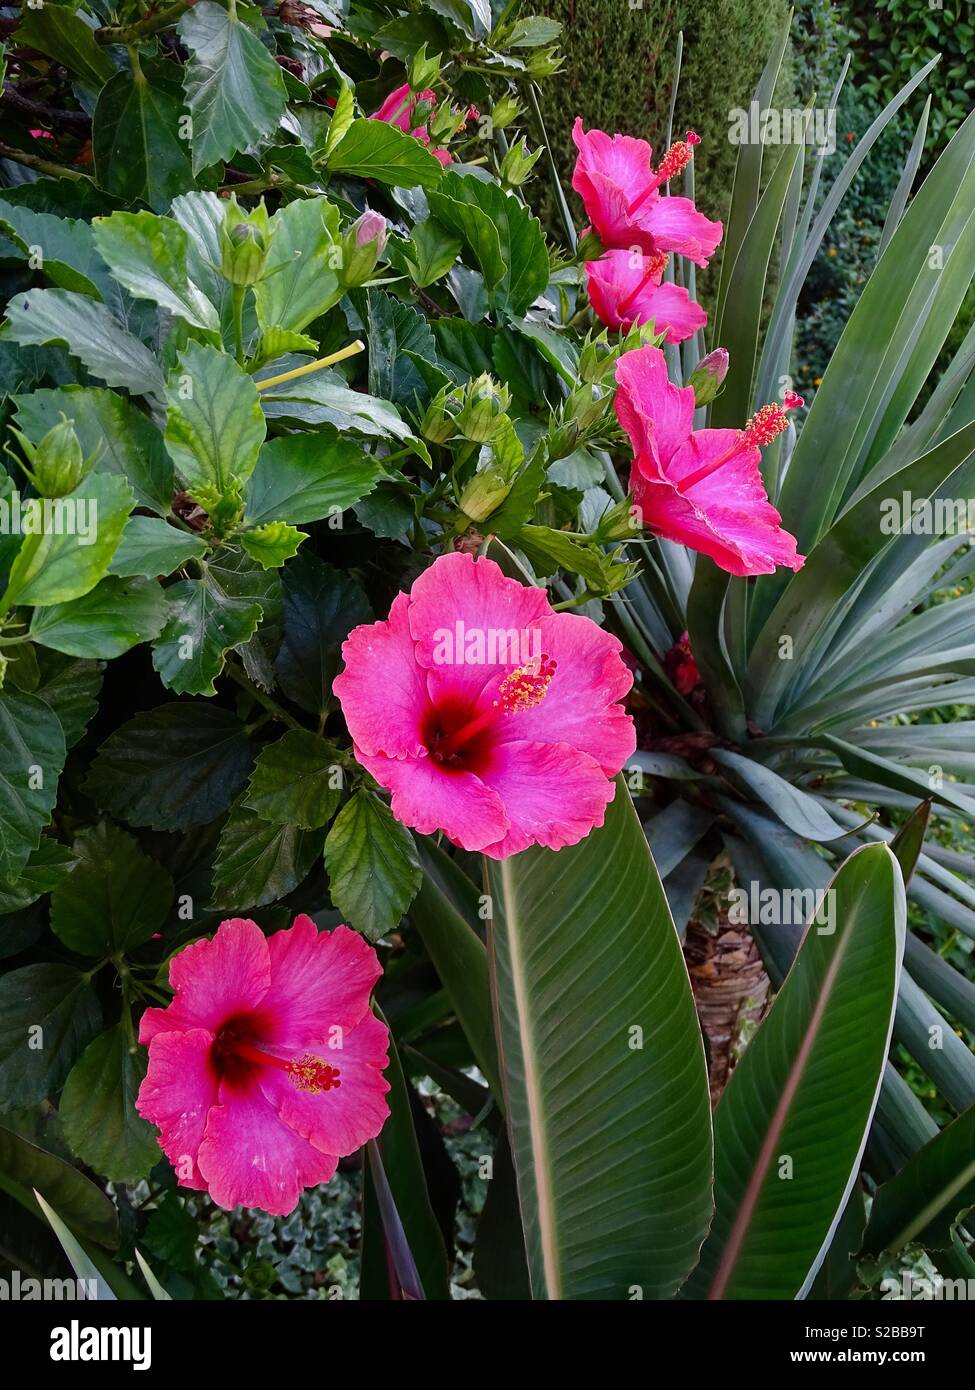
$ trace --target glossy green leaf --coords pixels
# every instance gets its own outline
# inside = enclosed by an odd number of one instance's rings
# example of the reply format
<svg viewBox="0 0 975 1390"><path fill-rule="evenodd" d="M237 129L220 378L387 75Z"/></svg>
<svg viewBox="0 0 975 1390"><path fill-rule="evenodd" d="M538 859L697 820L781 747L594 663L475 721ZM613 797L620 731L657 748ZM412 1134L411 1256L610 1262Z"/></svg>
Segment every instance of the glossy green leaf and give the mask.
<svg viewBox="0 0 975 1390"><path fill-rule="evenodd" d="M863 1244L863 1253L878 1256L885 1251L896 1252L915 1242L927 1249L944 1249L950 1247L953 1225L960 1215L975 1206L975 1109L973 1105L948 1125L912 1157L902 1170L879 1188L875 1196Z"/></svg>
<svg viewBox="0 0 975 1390"><path fill-rule="evenodd" d="M247 487L246 522L255 526L274 520L300 524L337 516L373 491L382 473L381 463L351 440L319 434L282 435L265 443Z"/></svg>
<svg viewBox="0 0 975 1390"><path fill-rule="evenodd" d="M339 279L339 220L337 208L324 197L299 199L286 205L270 219L271 246L263 277L254 290L258 323L265 331L272 327L296 331L302 330L338 301L344 292Z"/></svg>
<svg viewBox="0 0 975 1390"><path fill-rule="evenodd" d="M230 356L212 347L191 342L180 355L180 369L167 388L168 409L165 433L165 443L177 471L189 489L213 487L220 494L224 494L234 479L243 483L252 475L265 434L265 425L256 386Z"/></svg>
<svg viewBox="0 0 975 1390"><path fill-rule="evenodd" d="M179 529L160 518L132 516L127 524L109 567L110 574L125 578L141 576L148 579L169 575L192 560L200 559L208 553L207 543L200 537Z"/></svg>
<svg viewBox="0 0 975 1390"><path fill-rule="evenodd" d="M239 801L232 809L222 830L213 872L213 908L236 911L247 907L258 907L285 897L306 877L322 848L322 832L301 830L297 826L276 824L266 821Z"/></svg>
<svg viewBox="0 0 975 1390"><path fill-rule="evenodd" d="M386 122L370 119L356 118L327 158L329 172L350 174L366 179L371 178L399 188L434 188L441 180L444 169L420 141Z"/></svg>
<svg viewBox="0 0 975 1390"><path fill-rule="evenodd" d="M65 739L59 719L41 697L9 690L0 690L0 876L14 880L38 845L55 803L58 779L66 757Z"/></svg>
<svg viewBox="0 0 975 1390"><path fill-rule="evenodd" d="M219 329L219 317L216 310L201 290L190 281L187 272L188 235L183 227L171 219L148 212L115 212L109 218L95 218L93 225L95 243L100 254L118 281L136 298L149 300L195 327L205 330Z"/></svg>
<svg viewBox="0 0 975 1390"><path fill-rule="evenodd" d="M77 836L73 847L78 863L51 896L51 928L64 944L79 954L97 958L126 954L162 930L168 919L174 893L172 877L162 866L142 852L134 838L109 822L103 822Z"/></svg>
<svg viewBox="0 0 975 1390"><path fill-rule="evenodd" d="M355 626L370 620L373 615L366 595L348 573L330 566L310 552L299 555L285 567L283 574L284 600L284 637L275 662L275 672L285 694L302 708L314 714L322 714L328 707L332 682L339 669L341 644Z"/></svg>
<svg viewBox="0 0 975 1390"><path fill-rule="evenodd" d="M85 784L85 790L104 811L135 826L166 830L179 830L205 824L226 811L247 780L253 761L250 741L243 725L233 712L200 700L168 704L139 713L112 733L100 747Z"/></svg>
<svg viewBox="0 0 975 1390"><path fill-rule="evenodd" d="M705 1058L687 973L662 888L624 784L620 778L604 824L576 846L554 853L537 847L488 865L499 1043L513 1153L535 1299L627 1299L637 1287L645 1299L670 1297L693 1267L711 1215L711 1128Z"/></svg>
<svg viewBox="0 0 975 1390"><path fill-rule="evenodd" d="M73 967L61 964L35 964L8 972L0 980L0 1110L35 1104L59 1088L76 1058L97 1033L101 1023L101 1009L88 977Z"/></svg>
<svg viewBox="0 0 975 1390"><path fill-rule="evenodd" d="M161 1157L155 1129L137 1114L133 1104L146 1071L146 1054L122 1021L96 1038L76 1063L66 1081L59 1108L64 1133L74 1153L97 1172L113 1181L132 1182L147 1175Z"/></svg>
<svg viewBox="0 0 975 1390"><path fill-rule="evenodd" d="M135 395L162 396L164 385L162 373L155 358L142 341L124 327L107 306L84 295L58 289L44 289L24 292L13 297L7 305L3 336L23 346L61 345L80 360L93 375L113 387L123 387Z"/></svg>
<svg viewBox="0 0 975 1390"><path fill-rule="evenodd" d="M0 1175L18 1186L18 1199L40 1211L30 1197L34 1188L58 1208L79 1235L107 1248L114 1248L118 1241L118 1218L110 1198L75 1167L9 1129L0 1127Z"/></svg>
<svg viewBox="0 0 975 1390"><path fill-rule="evenodd" d="M269 823L294 826L310 830L326 825L337 809L341 795L344 774L335 749L323 739L303 728L288 731L274 743L266 745L258 757L245 799L245 805Z"/></svg>
<svg viewBox="0 0 975 1390"><path fill-rule="evenodd" d="M540 223L518 199L503 192L498 185L450 172L444 177L438 189L428 195L431 211L442 225L461 238L471 250L483 275L493 306L511 315L522 315L547 286L549 278L548 255Z"/></svg>
<svg viewBox="0 0 975 1390"><path fill-rule="evenodd" d="M715 1220L685 1293L691 1297L758 1299L802 1297L815 1277L853 1186L880 1088L892 1028L906 923L906 907L899 867L885 845L858 849L832 879L832 909L823 927L809 926L794 964L767 1017L735 1069L715 1113Z"/></svg>
<svg viewBox="0 0 975 1390"><path fill-rule="evenodd" d="M374 942L396 927L421 886L421 872L416 848L410 831L394 819L388 807L368 790L356 792L336 818L325 842L325 862L329 877L331 898L350 925Z"/></svg>
<svg viewBox="0 0 975 1390"><path fill-rule="evenodd" d="M149 61L143 55L137 72L117 71L100 91L93 118L92 147L99 186L129 203L143 202L160 214L168 209L173 198L191 188L193 180L188 144L180 136L180 124L186 111L177 68L172 63Z"/></svg>
<svg viewBox="0 0 975 1390"><path fill-rule="evenodd" d="M286 107L287 95L282 70L254 31L232 12L209 0L203 0L182 16L177 28L181 39L191 56L183 74L186 101L193 123L193 174L256 144L260 138L275 129Z"/></svg>
<svg viewBox="0 0 975 1390"><path fill-rule="evenodd" d="M168 610L164 594L158 584L146 579L122 579L109 575L83 597L38 609L31 622L30 635L37 643L75 657L91 659L109 659L119 656L140 642L149 641L158 636L167 620Z"/></svg>

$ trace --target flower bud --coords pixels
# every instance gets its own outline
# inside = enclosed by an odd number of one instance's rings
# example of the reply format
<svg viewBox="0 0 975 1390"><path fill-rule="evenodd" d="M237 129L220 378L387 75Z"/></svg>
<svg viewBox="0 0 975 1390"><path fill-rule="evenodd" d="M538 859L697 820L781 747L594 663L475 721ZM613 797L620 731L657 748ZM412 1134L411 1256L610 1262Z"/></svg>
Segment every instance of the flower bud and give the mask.
<svg viewBox="0 0 975 1390"><path fill-rule="evenodd" d="M502 183L510 188L520 187L528 178L541 153L541 146L533 154L529 154L527 145L523 140L510 147L503 159L500 170Z"/></svg>
<svg viewBox="0 0 975 1390"><path fill-rule="evenodd" d="M515 121L521 113L520 103L511 94L506 94L491 108L490 117L492 126L495 131L504 129Z"/></svg>
<svg viewBox="0 0 975 1390"><path fill-rule="evenodd" d="M563 419L576 425L581 435L587 436L596 431L605 419L612 396L594 384L583 384L572 391L563 406Z"/></svg>
<svg viewBox="0 0 975 1390"><path fill-rule="evenodd" d="M637 509L635 509L631 498L628 497L615 505L603 514L594 533L594 539L602 544L622 540L628 540L638 536L641 529Z"/></svg>
<svg viewBox="0 0 975 1390"><path fill-rule="evenodd" d="M437 110L428 127L432 142L436 145L440 145L448 141L467 123L467 110L456 110L451 108L449 104L443 103Z"/></svg>
<svg viewBox="0 0 975 1390"><path fill-rule="evenodd" d="M556 46L546 48L538 48L531 51L525 61L528 75L533 79L545 78L555 74L563 64Z"/></svg>
<svg viewBox="0 0 975 1390"><path fill-rule="evenodd" d="M27 461L20 466L39 496L46 498L60 498L73 492L90 470L95 458L86 461L72 421L62 415L60 422L52 427L35 446L21 431L14 430Z"/></svg>
<svg viewBox="0 0 975 1390"><path fill-rule="evenodd" d="M385 218L381 214L368 210L361 215L343 237L341 282L349 289L364 284L372 277L379 259L385 248L387 237L387 226Z"/></svg>
<svg viewBox="0 0 975 1390"><path fill-rule="evenodd" d="M454 437L458 430L453 416L448 410L449 396L447 387L441 389L428 406L419 426L419 431L422 438L431 443L442 444Z"/></svg>
<svg viewBox="0 0 975 1390"><path fill-rule="evenodd" d="M700 407L708 404L714 400L727 374L729 363L729 354L726 348L717 348L700 360L696 367L689 377L686 384L694 388L695 396L695 406Z"/></svg>
<svg viewBox="0 0 975 1390"><path fill-rule="evenodd" d="M480 451L477 470L462 491L459 503L461 515L459 529L466 529L471 522L479 524L485 521L503 504L510 492L525 460L524 449L510 420L504 417L491 445L485 445Z"/></svg>
<svg viewBox="0 0 975 1390"><path fill-rule="evenodd" d="M253 286L261 279L269 253L271 236L267 211L262 201L251 213L242 209L233 196L226 204L226 215L220 229L221 269L225 278L233 284L240 286Z"/></svg>
<svg viewBox="0 0 975 1390"><path fill-rule="evenodd" d="M598 336L594 337L590 334L584 343L580 353L578 372L581 381L590 384L599 384L612 377L614 365L619 355L619 349L609 343L607 334L604 329Z"/></svg>
<svg viewBox="0 0 975 1390"><path fill-rule="evenodd" d="M489 374L485 373L471 382L464 391L460 410L456 418L457 428L464 437L473 442L489 443L507 421L507 410L510 403L510 392L506 385L498 385Z"/></svg>

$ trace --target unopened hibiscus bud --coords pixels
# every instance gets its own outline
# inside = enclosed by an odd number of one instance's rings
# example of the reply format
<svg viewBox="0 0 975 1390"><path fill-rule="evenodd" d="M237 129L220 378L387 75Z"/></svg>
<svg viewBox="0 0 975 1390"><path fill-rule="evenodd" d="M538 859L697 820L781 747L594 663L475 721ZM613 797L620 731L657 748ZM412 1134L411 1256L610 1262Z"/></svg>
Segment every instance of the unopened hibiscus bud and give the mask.
<svg viewBox="0 0 975 1390"><path fill-rule="evenodd" d="M362 285L372 277L378 261L384 250L387 238L387 226L385 218L381 214L366 210L352 226L343 238L342 281L346 287L353 288Z"/></svg>
<svg viewBox="0 0 975 1390"><path fill-rule="evenodd" d="M409 85L413 90L422 91L430 86L439 78L442 58L439 53L431 57L427 56L425 42L414 56L409 69Z"/></svg>
<svg viewBox="0 0 975 1390"><path fill-rule="evenodd" d="M430 137L436 145L450 140L467 122L467 110L455 110L445 103L439 107L429 126Z"/></svg>
<svg viewBox="0 0 975 1390"><path fill-rule="evenodd" d="M577 425L581 435L587 436L596 431L605 419L612 399L611 395L592 384L584 384L572 391L563 406L563 418Z"/></svg>
<svg viewBox="0 0 975 1390"><path fill-rule="evenodd" d="M459 529L466 529L471 522L479 524L488 519L505 501L525 460L524 448L510 420L505 417L491 444L483 447L480 452L477 471L464 488L459 503L461 515Z"/></svg>
<svg viewBox="0 0 975 1390"><path fill-rule="evenodd" d="M598 336L588 335L580 352L578 371L580 380L588 384L599 384L611 378L613 367L618 355L618 349L609 343L607 334L604 330Z"/></svg>
<svg viewBox="0 0 975 1390"><path fill-rule="evenodd" d="M439 444L445 443L457 434L457 426L454 416L449 409L450 400L447 388L442 388L438 394L432 399L420 423L419 430L421 437L429 442Z"/></svg>
<svg viewBox="0 0 975 1390"><path fill-rule="evenodd" d="M633 539L641 530L639 512L635 507L631 498L627 497L607 511L601 518L593 537L601 544L622 540Z"/></svg>
<svg viewBox="0 0 975 1390"><path fill-rule="evenodd" d="M579 426L576 422L562 419L552 425L546 438L546 445L549 462L553 462L566 457L573 453L580 443L581 433Z"/></svg>
<svg viewBox="0 0 975 1390"><path fill-rule="evenodd" d="M502 183L511 188L520 187L528 178L541 153L541 147L529 155L527 144L523 140L510 147L503 159L500 170Z"/></svg>
<svg viewBox="0 0 975 1390"><path fill-rule="evenodd" d="M545 78L555 74L560 69L563 60L556 47L552 46L548 48L531 50L526 60L526 69L529 76L533 79Z"/></svg>
<svg viewBox="0 0 975 1390"><path fill-rule="evenodd" d="M579 261L591 261L596 260L604 254L604 248L602 243L591 227L583 232L578 241L576 251L576 256Z"/></svg>
<svg viewBox="0 0 975 1390"><path fill-rule="evenodd" d="M425 126L437 106L436 95L432 89L428 89L421 92L416 99L413 109L411 118L416 128Z"/></svg>
<svg viewBox="0 0 975 1390"><path fill-rule="evenodd" d="M700 360L698 364L689 377L686 384L693 387L695 394L695 406L705 406L714 400L727 374L729 363L729 354L726 348L717 348Z"/></svg>
<svg viewBox="0 0 975 1390"><path fill-rule="evenodd" d="M252 286L261 280L269 252L271 239L268 214L263 202L249 212L238 205L233 196L227 203L225 218L220 230L221 268L224 277L233 284L240 286Z"/></svg>
<svg viewBox="0 0 975 1390"><path fill-rule="evenodd" d="M490 114L491 122L494 130L503 130L517 119L521 112L520 104L511 94L505 94L493 107Z"/></svg>
<svg viewBox="0 0 975 1390"><path fill-rule="evenodd" d="M461 408L456 418L458 431L472 442L489 443L497 434L507 420L507 412L511 397L507 386L496 382L489 374L485 373L471 382L464 391Z"/></svg>
<svg viewBox="0 0 975 1390"><path fill-rule="evenodd" d="M39 496L47 498L59 498L73 492L90 470L95 458L86 461L72 421L62 415L60 422L52 427L36 446L19 430L12 430L20 444L27 463L21 461L20 466Z"/></svg>

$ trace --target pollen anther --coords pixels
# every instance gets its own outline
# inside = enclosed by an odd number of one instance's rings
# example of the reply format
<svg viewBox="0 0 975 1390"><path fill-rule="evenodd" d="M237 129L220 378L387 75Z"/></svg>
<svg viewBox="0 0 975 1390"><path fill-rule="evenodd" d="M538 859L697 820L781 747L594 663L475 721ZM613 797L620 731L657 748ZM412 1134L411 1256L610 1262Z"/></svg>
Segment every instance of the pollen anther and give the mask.
<svg viewBox="0 0 975 1390"><path fill-rule="evenodd" d="M289 1062L287 1069L289 1078L296 1089L312 1094L327 1092L341 1086L339 1069L326 1062L321 1058L308 1053Z"/></svg>

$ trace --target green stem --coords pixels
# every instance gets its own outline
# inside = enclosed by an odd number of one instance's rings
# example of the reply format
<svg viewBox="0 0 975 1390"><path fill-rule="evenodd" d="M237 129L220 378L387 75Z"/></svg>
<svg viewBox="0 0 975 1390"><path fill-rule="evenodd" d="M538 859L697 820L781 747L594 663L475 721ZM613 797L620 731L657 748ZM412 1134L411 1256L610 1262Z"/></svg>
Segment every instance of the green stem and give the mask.
<svg viewBox="0 0 975 1390"><path fill-rule="evenodd" d="M254 700L291 729L300 729L304 727L275 701L267 695L238 668L228 664L224 670L227 675L250 694Z"/></svg>
<svg viewBox="0 0 975 1390"><path fill-rule="evenodd" d="M243 313L247 287L235 284L232 288L232 308L235 354L238 364L243 365L244 359L243 332Z"/></svg>
<svg viewBox="0 0 975 1390"><path fill-rule="evenodd" d="M176 0L176 2L160 10L154 15L130 25L118 26L107 26L96 30L94 36L100 44L130 44L154 33L175 23L188 8L192 7L196 0Z"/></svg>
<svg viewBox="0 0 975 1390"><path fill-rule="evenodd" d="M574 252L577 246L577 236L572 217L561 183L548 138L537 94L537 87L530 81L527 85L528 95L539 130L542 143L546 152L546 158L561 217L568 241Z"/></svg>
<svg viewBox="0 0 975 1390"><path fill-rule="evenodd" d="M41 157L12 147L0 141L0 158L5 158L42 173L57 177L66 178L77 181L88 181L88 176L76 170L45 159Z"/></svg>

